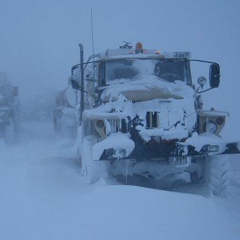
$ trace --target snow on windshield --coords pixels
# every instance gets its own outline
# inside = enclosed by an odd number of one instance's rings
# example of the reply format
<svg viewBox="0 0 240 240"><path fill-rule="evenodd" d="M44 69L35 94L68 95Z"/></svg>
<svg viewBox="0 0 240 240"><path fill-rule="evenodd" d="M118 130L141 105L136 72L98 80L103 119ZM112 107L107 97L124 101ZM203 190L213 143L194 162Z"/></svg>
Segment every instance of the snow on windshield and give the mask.
<svg viewBox="0 0 240 240"><path fill-rule="evenodd" d="M106 83L109 84L123 83L128 82L134 80L143 78L147 76L154 75L169 82L172 82L176 80L180 80L185 81L185 65L184 61L177 61L158 59L122 59L115 61L110 61L106 63Z"/></svg>

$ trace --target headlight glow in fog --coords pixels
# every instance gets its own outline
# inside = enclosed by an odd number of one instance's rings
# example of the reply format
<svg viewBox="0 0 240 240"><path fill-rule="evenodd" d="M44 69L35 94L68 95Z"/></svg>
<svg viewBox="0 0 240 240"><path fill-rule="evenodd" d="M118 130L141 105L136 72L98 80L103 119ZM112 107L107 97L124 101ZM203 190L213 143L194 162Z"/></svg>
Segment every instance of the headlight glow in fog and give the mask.
<svg viewBox="0 0 240 240"><path fill-rule="evenodd" d="M214 122L210 121L206 123L206 132L213 133L214 134L217 130L217 124Z"/></svg>

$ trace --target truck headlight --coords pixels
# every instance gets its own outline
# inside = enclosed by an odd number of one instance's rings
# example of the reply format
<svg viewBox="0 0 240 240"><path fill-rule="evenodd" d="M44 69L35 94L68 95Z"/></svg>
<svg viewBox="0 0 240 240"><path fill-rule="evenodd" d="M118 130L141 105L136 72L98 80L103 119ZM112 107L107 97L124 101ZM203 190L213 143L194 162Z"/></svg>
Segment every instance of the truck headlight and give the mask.
<svg viewBox="0 0 240 240"><path fill-rule="evenodd" d="M94 122L95 128L99 135L103 138L107 137L106 136L106 130L105 125L103 120L95 120Z"/></svg>
<svg viewBox="0 0 240 240"><path fill-rule="evenodd" d="M105 127L104 121L102 120L97 120L96 122L96 126L101 129Z"/></svg>
<svg viewBox="0 0 240 240"><path fill-rule="evenodd" d="M206 132L208 132L214 134L217 130L217 124L215 122L209 121L208 123L207 121L205 128Z"/></svg>

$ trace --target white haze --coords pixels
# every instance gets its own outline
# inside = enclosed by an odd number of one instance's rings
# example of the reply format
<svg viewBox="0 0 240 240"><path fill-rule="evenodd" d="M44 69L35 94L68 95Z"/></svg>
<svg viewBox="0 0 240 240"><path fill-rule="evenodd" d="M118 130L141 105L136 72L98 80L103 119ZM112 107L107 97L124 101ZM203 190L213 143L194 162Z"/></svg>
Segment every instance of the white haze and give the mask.
<svg viewBox="0 0 240 240"><path fill-rule="evenodd" d="M221 87L204 95L211 100L211 106L208 102L209 107L214 106L218 109L226 110L231 113L230 125L235 127L229 128L223 133L227 136L231 133L231 137L237 138L237 134L240 130L239 124L240 114L236 109L240 99L238 92L238 72L240 65L238 58L238 50L240 46L240 29L238 25L240 21L240 2L236 0L226 1L211 0L195 1L185 0L180 2L176 0L137 0L123 0L119 1L101 0L50 0L24 0L20 1L14 0L0 0L0 27L1 34L0 41L0 71L6 71L9 77L20 89L20 96L29 100L28 92L35 93L50 90L59 90L65 86L69 75L71 66L79 61L78 43L83 43L85 50L85 57L89 56L93 50L91 34L91 8L93 12L94 52L99 52L109 48L115 48L123 44L123 41L128 41L134 44L141 40L146 48L157 48L161 51L191 51L193 58L210 60L218 62L222 69Z"/></svg>
<svg viewBox="0 0 240 240"><path fill-rule="evenodd" d="M240 66L238 51L240 47L240 1L236 0L181 0L20 0L0 0L0 72L6 72L9 78L19 89L19 97L23 108L34 109L41 98L51 105L57 91L65 87L70 73L71 66L79 62L79 42L84 45L86 59L93 51L91 28L91 8L93 12L94 47L95 53L122 45L124 40L134 44L140 40L146 48L156 48L163 52L168 51L191 51L193 58L218 62L221 67L221 82L220 87L204 94L205 108L228 111L231 114L223 134L226 139L240 139L240 114L238 106L240 102L240 93L239 72ZM114 239L176 239L180 240L191 239L237 239L240 235L240 210L239 205L240 197L240 165L237 158L232 159L231 165L230 194L227 199L218 199L188 186L175 189L177 193L127 186L109 185L103 182L90 187L83 183L80 176L79 165L67 158L76 157L68 143L54 134L52 122L40 123L22 122L21 144L13 149L8 147L0 139L0 238L5 240L24 239L77 239ZM191 193L184 194L178 192Z"/></svg>

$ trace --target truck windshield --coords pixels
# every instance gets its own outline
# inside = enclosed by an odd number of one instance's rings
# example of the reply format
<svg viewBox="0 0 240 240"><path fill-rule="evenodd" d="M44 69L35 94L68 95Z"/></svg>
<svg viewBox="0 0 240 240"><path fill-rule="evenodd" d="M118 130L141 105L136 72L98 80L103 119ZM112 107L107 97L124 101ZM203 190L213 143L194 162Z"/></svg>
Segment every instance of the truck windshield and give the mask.
<svg viewBox="0 0 240 240"><path fill-rule="evenodd" d="M183 59L145 59L120 59L112 61L107 61L105 67L105 79L107 86L108 84L121 83L126 82L130 80L135 80L146 77L150 75L153 75L160 79L170 82L174 82L175 80L179 80L187 82L187 73L186 75L187 70L186 63Z"/></svg>

